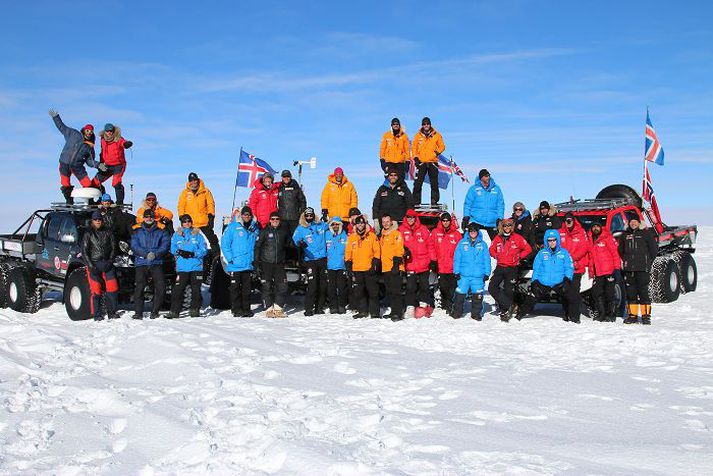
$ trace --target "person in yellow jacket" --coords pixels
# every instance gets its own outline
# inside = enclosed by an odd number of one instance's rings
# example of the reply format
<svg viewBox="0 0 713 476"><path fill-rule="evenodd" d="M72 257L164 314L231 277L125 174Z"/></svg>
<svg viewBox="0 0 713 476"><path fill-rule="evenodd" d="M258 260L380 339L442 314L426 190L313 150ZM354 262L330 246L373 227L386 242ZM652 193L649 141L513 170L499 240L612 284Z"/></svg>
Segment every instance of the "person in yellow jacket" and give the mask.
<svg viewBox="0 0 713 476"><path fill-rule="evenodd" d="M366 220L362 215L355 219L354 233L350 234L347 240L345 252L345 266L352 285L357 306L358 312L354 317L356 319L366 317L370 314L372 318L381 318L378 291L378 274L381 264L381 251L379 242L375 234L367 228Z"/></svg>
<svg viewBox="0 0 713 476"><path fill-rule="evenodd" d="M187 213L192 217L194 227L199 228L208 240L210 244L213 256L219 252L219 241L214 231L215 205L214 199L212 193L194 171L188 174L188 181L179 198L178 205L178 213L180 217Z"/></svg>
<svg viewBox="0 0 713 476"><path fill-rule="evenodd" d="M174 232L173 221L173 213L169 210L160 206L158 202L156 194L152 192L148 192L136 215L136 225L132 228L136 229L142 226L143 222L144 213L148 208L154 212L154 219L158 228L166 230L171 236Z"/></svg>
<svg viewBox="0 0 713 476"><path fill-rule="evenodd" d="M441 134L431 127L431 119L425 116L422 120L422 127L414 137L412 145L412 155L415 166L417 170L414 183L413 196L415 204L421 204L421 198L422 186L427 173L429 178L431 189L431 205L437 204L440 198L440 194L438 186L438 156L445 151L445 145Z"/></svg>
<svg viewBox="0 0 713 476"><path fill-rule="evenodd" d="M391 122L391 130L386 132L382 137L380 148L380 155L381 167L386 177L388 170L395 170L398 174L399 178L403 180L405 177L406 169L410 156L410 149L409 138L402 129L399 118L393 118Z"/></svg>
<svg viewBox="0 0 713 476"><path fill-rule="evenodd" d="M388 317L393 321L398 321L404 319L404 305L402 291L404 267L404 243L403 238L398 228L398 224L394 222L389 214L384 214L381 218L381 228L382 230L380 240L382 270L385 286L386 296L391 308L391 313Z"/></svg>
<svg viewBox="0 0 713 476"><path fill-rule="evenodd" d="M322 220L327 222L329 217L338 216L344 220L349 219L349 210L358 206L358 198L356 190L352 182L347 179L341 167L337 167L332 175L329 175L328 181L323 190L321 197Z"/></svg>

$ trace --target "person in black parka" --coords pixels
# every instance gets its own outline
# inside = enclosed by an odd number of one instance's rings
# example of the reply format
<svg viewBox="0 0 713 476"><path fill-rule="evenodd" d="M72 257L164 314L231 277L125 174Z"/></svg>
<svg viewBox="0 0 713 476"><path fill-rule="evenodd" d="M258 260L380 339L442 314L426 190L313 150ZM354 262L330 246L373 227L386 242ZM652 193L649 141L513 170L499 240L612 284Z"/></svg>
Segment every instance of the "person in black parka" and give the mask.
<svg viewBox="0 0 713 476"><path fill-rule="evenodd" d="M634 217L629 219L628 228L619 241L619 254L622 260L622 268L627 297L629 314L623 323L628 324L637 324L640 312L642 320L642 324L649 325L651 316L651 301L649 293L649 287L651 267L658 253L658 246L653 229L645 228L638 218Z"/></svg>
<svg viewBox="0 0 713 476"><path fill-rule="evenodd" d="M306 207L306 198L300 184L292 178L290 170L283 170L281 174L281 182L278 188L278 201L277 208L279 216L283 225L288 227L290 236L293 234Z"/></svg>

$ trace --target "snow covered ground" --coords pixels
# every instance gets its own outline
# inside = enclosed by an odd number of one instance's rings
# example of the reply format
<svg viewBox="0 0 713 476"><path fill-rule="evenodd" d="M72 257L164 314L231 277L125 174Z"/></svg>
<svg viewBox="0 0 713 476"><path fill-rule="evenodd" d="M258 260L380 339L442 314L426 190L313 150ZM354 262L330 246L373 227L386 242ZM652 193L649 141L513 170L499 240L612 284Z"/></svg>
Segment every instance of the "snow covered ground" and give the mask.
<svg viewBox="0 0 713 476"><path fill-rule="evenodd" d="M117 322L71 322L56 302L31 316L0 309L0 473L5 474L316 474L713 474L713 321L709 304L713 301L713 228L703 228L696 257L699 269L699 289L668 305L655 305L651 327L596 323L585 317L579 326L560 321L558 307L545 307L546 316L506 324L489 315L481 323L466 319L454 321L439 313L434 318L396 323L338 316L308 317L296 314L285 320L235 319L225 312L203 318L133 322L127 315Z"/></svg>

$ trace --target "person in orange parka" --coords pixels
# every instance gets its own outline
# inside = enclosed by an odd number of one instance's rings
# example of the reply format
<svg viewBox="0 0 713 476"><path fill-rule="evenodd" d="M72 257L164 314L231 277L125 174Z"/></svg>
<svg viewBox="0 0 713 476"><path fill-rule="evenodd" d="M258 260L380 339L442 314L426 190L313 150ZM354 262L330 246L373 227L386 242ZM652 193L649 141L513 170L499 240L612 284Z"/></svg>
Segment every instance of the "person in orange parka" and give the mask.
<svg viewBox="0 0 713 476"><path fill-rule="evenodd" d="M406 306L424 307L426 316L430 316L433 311L433 299L431 295L428 283L430 259L428 242L430 237L429 231L420 221L414 209L409 209L406 213L404 221L399 228L404 240L406 272Z"/></svg>
<svg viewBox="0 0 713 476"><path fill-rule="evenodd" d="M180 217L186 214L190 215L193 221L193 226L201 230L209 242L212 251L210 255L215 256L220 250L219 241L214 231L215 207L214 199L210 190L206 187L204 182L194 171L188 174L188 181L179 198L178 205L178 213Z"/></svg>
<svg viewBox="0 0 713 476"><path fill-rule="evenodd" d="M379 155L382 169L387 176L387 170L393 170L397 172L398 176L402 181L405 177L407 163L410 157L410 145L408 135L403 131L399 118L393 118L391 122L391 129L383 134L381 142Z"/></svg>
<svg viewBox="0 0 713 476"><path fill-rule="evenodd" d="M154 219L158 228L166 230L169 234L169 238L173 234L174 230L173 225L173 213L169 210L160 206L158 202L156 194L152 192L148 192L136 215L136 223L133 228L136 229L140 228L143 224L144 210L151 209L154 213Z"/></svg>
<svg viewBox="0 0 713 476"><path fill-rule="evenodd" d="M358 198L356 190L352 182L347 179L341 167L337 167L333 174L329 175L327 183L324 188L321 197L322 218L325 222L329 220L329 217L338 216L343 220L349 219L349 210L358 206Z"/></svg>
<svg viewBox="0 0 713 476"><path fill-rule="evenodd" d="M414 204L421 204L422 187L426 174L428 174L431 188L431 204L437 204L440 198L440 192L438 186L438 156L445 151L445 146L442 135L431 127L431 119L425 116L422 120L422 127L414 137L412 145L412 155L417 171L413 191Z"/></svg>
<svg viewBox="0 0 713 476"><path fill-rule="evenodd" d="M391 313L388 317L393 321L401 320L404 318L403 299L402 295L403 273L405 270L403 259L404 251L404 242L397 223L393 221L391 215L385 214L381 218L381 236L379 240L381 248L381 255L382 271L387 299L391 308Z"/></svg>
<svg viewBox="0 0 713 476"><path fill-rule="evenodd" d="M345 252L345 264L347 271L351 277L351 282L354 289L354 297L357 303L358 312L353 318L363 318L369 315L373 318L380 318L378 287L378 272L381 265L381 250L379 242L375 234L367 228L366 219L358 216L355 220L354 233L350 234L347 240Z"/></svg>
<svg viewBox="0 0 713 476"><path fill-rule="evenodd" d="M269 217L272 212L277 210L279 193L279 187L273 184L274 178L270 172L265 172L262 176L255 180L251 194L248 201L248 205L253 212L255 218L259 223L261 228L265 228L269 223Z"/></svg>
<svg viewBox="0 0 713 476"><path fill-rule="evenodd" d="M447 212L443 212L437 225L431 232L428 244L429 246L430 267L432 271L438 275L438 281L440 296L440 307L450 315L457 282L453 270L453 261L456 248L462 238L457 221Z"/></svg>
<svg viewBox="0 0 713 476"><path fill-rule="evenodd" d="M616 285L615 272L621 269L621 261L618 244L609 231L601 227L599 223L593 223L588 235L591 243L589 250L589 274L594 280L591 290L591 294L598 314L594 319L603 322L614 322L616 317L615 283Z"/></svg>
<svg viewBox="0 0 713 476"><path fill-rule="evenodd" d="M567 212L564 217L563 223L559 230L561 246L568 251L573 261L574 267L574 273L572 285L576 292L571 294L580 297L581 281L583 275L586 270L589 263L589 258L590 240L586 232L572 212ZM581 299L577 299L577 302L571 303L572 311L578 311L581 306Z"/></svg>

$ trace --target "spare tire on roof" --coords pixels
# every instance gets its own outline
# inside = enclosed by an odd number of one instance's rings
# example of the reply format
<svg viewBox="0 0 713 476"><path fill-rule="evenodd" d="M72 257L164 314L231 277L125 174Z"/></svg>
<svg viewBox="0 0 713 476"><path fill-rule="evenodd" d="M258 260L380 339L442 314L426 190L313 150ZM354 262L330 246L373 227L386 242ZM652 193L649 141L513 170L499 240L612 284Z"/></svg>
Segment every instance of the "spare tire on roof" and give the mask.
<svg viewBox="0 0 713 476"><path fill-rule="evenodd" d="M610 185L604 188L597 194L596 199L624 199L628 201L628 203L642 209L642 200L639 194L630 186L623 184L613 184L615 185Z"/></svg>

